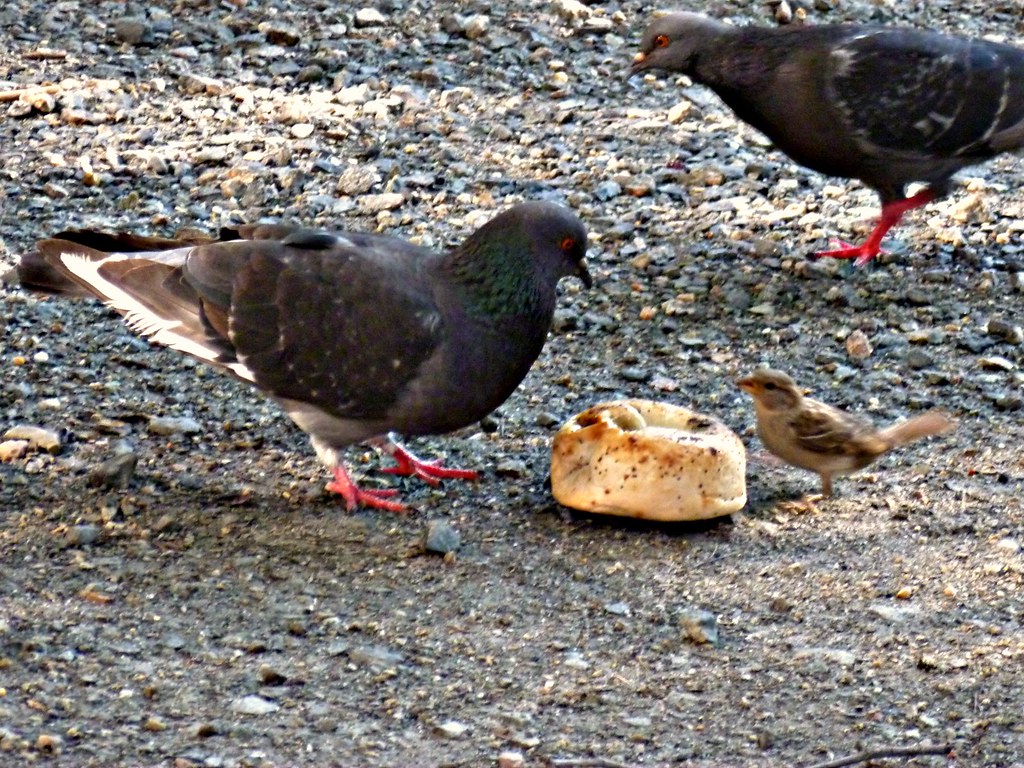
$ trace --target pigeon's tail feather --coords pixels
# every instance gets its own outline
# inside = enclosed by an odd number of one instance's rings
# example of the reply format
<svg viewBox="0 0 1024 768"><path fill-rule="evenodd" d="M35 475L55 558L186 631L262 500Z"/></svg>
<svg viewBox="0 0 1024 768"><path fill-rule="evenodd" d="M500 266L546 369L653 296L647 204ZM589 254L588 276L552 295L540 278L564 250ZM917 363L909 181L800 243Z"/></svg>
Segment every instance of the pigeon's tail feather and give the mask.
<svg viewBox="0 0 1024 768"><path fill-rule="evenodd" d="M182 231L174 238L151 237L122 232L112 233L89 230L66 230L36 244L35 249L21 256L18 265L4 275L3 282L16 284L33 291L71 297L103 297L89 284L78 278L65 266L62 256L72 253L89 260L98 261L111 253L138 253L169 250L211 242L212 238L189 231Z"/></svg>
<svg viewBox="0 0 1024 768"><path fill-rule="evenodd" d="M893 447L904 445L924 437L946 433L955 427L955 422L944 412L940 410L933 410L910 419L890 426L880 430L879 436Z"/></svg>
<svg viewBox="0 0 1024 768"><path fill-rule="evenodd" d="M83 258L100 259L106 254L100 251L84 246L71 245L68 241L52 239L43 240L36 244L36 249L22 256L15 267L3 277L5 282L16 283L24 288L39 292L78 297L96 297L96 293L85 283L76 279L74 273L66 267L60 257L71 248L82 254Z"/></svg>

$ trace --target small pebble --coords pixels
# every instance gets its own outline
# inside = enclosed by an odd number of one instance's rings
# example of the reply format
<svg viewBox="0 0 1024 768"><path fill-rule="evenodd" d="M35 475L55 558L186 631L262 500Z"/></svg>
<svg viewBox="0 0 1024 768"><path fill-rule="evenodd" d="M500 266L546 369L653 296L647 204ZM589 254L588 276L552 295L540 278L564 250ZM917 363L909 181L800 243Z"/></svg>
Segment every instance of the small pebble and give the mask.
<svg viewBox="0 0 1024 768"><path fill-rule="evenodd" d="M354 664L378 668L392 667L402 663L404 659L403 655L384 646L376 645L365 645L352 648L341 649L342 654L347 651L349 660Z"/></svg>
<svg viewBox="0 0 1024 768"><path fill-rule="evenodd" d="M463 32L468 39L475 40L484 37L488 32L490 24L489 16L477 14L467 18L463 27Z"/></svg>
<svg viewBox="0 0 1024 768"><path fill-rule="evenodd" d="M233 711L240 714L259 716L272 713L280 709L279 705L262 697L254 695L248 695L236 700L231 703L230 708Z"/></svg>
<svg viewBox="0 0 1024 768"><path fill-rule="evenodd" d="M364 27L379 26L387 23L387 19L380 11L375 8L362 8L357 11L354 18L355 27Z"/></svg>
<svg viewBox="0 0 1024 768"><path fill-rule="evenodd" d="M29 447L29 442L25 440L4 440L0 445L0 462L10 462L22 458L27 454Z"/></svg>
<svg viewBox="0 0 1024 768"><path fill-rule="evenodd" d="M978 364L983 370L1001 371L1006 372L1011 371L1015 368L1015 364L1010 360L1001 356L991 356L978 358Z"/></svg>
<svg viewBox="0 0 1024 768"><path fill-rule="evenodd" d="M858 360L863 360L867 358L872 354L873 350L872 346L866 334L862 331L858 329L853 331L846 339L846 347L847 353L851 359Z"/></svg>
<svg viewBox="0 0 1024 768"><path fill-rule="evenodd" d="M279 686L287 682L287 676L281 673L269 665L265 664L260 666L259 675L261 684L268 686Z"/></svg>
<svg viewBox="0 0 1024 768"><path fill-rule="evenodd" d="M987 333L1015 346L1024 343L1024 329L1020 326L1015 326L1005 321L996 319L990 319L987 325Z"/></svg>
<svg viewBox="0 0 1024 768"><path fill-rule="evenodd" d="M113 30L114 34L120 41L132 46L136 46L150 39L152 35L149 25L142 19L135 17L125 17L115 21L113 25Z"/></svg>
<svg viewBox="0 0 1024 768"><path fill-rule="evenodd" d="M680 616L679 623L684 632L687 639L694 643L715 645L719 645L719 636L717 618L714 614L705 610L696 609L687 611Z"/></svg>
<svg viewBox="0 0 1024 768"><path fill-rule="evenodd" d="M169 513L165 513L154 522L152 529L155 533L159 533L171 531L177 529L177 522L173 515Z"/></svg>
<svg viewBox="0 0 1024 768"><path fill-rule="evenodd" d="M161 417L155 416L149 418L148 427L148 431L154 434L167 436L171 435L180 434L187 435L200 433L202 430L202 425L194 419L187 417Z"/></svg>
<svg viewBox="0 0 1024 768"><path fill-rule="evenodd" d="M912 369L918 370L930 367L934 364L933 358L922 350L917 348L911 348L907 353L905 359L906 364Z"/></svg>
<svg viewBox="0 0 1024 768"><path fill-rule="evenodd" d="M367 213L377 213L386 210L392 210L401 206L405 201L405 197L399 193L383 193L379 194L370 194L362 196L359 200L359 206L362 212Z"/></svg>
<svg viewBox="0 0 1024 768"><path fill-rule="evenodd" d="M614 181L608 180L600 183L594 191L594 195L598 200L607 201L619 196L622 192L622 186Z"/></svg>
<svg viewBox="0 0 1024 768"><path fill-rule="evenodd" d="M517 478L523 477L527 475L529 471L528 465L524 460L518 459L504 459L498 463L495 469L497 474L504 477Z"/></svg>
<svg viewBox="0 0 1024 768"><path fill-rule="evenodd" d="M26 441L29 447L55 455L60 452L65 442L65 436L61 432L40 427L27 425L19 425L10 428L3 435L4 440L11 440Z"/></svg>
<svg viewBox="0 0 1024 768"><path fill-rule="evenodd" d="M55 754L59 753L62 739L59 735L42 733L38 736L35 743L36 750L48 754Z"/></svg>
<svg viewBox="0 0 1024 768"><path fill-rule="evenodd" d="M535 423L539 426L545 428L551 428L559 425L561 421L557 415L547 411L540 411L535 418Z"/></svg>
<svg viewBox="0 0 1024 768"><path fill-rule="evenodd" d="M463 723L456 721L447 721L437 726L437 731L442 735L449 738L459 738L466 734L469 730L469 726Z"/></svg>
<svg viewBox="0 0 1024 768"><path fill-rule="evenodd" d="M424 547L426 551L443 555L447 555L457 551L461 544L461 537L458 531L446 521L440 520L433 520L428 523L424 536Z"/></svg>
<svg viewBox="0 0 1024 768"><path fill-rule="evenodd" d="M644 369L636 367L626 367L620 370L620 375L624 380L632 382L644 382L650 379L650 373Z"/></svg>
<svg viewBox="0 0 1024 768"><path fill-rule="evenodd" d="M105 488L118 489L123 489L127 487L134 473L138 460L138 455L133 449L120 452L98 465L89 473L89 481L91 485Z"/></svg>
<svg viewBox="0 0 1024 768"><path fill-rule="evenodd" d="M72 527L67 531L66 540L69 546L86 546L95 543L99 538L101 534L101 527L91 524L81 524Z"/></svg>

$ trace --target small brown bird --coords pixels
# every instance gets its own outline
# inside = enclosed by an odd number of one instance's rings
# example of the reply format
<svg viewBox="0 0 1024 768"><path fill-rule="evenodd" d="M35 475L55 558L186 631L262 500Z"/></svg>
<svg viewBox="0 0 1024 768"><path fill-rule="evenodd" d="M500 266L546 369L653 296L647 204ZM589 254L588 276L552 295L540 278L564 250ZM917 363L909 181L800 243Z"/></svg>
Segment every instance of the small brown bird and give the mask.
<svg viewBox="0 0 1024 768"><path fill-rule="evenodd" d="M758 436L770 452L792 465L819 473L823 496L832 495L832 476L849 474L865 467L890 450L927 436L945 433L954 428L955 422L943 411L933 410L905 421L880 429L857 417L820 401L804 397L792 378L783 372L770 369L760 369L748 376L737 380L737 385L753 397L756 411Z"/></svg>

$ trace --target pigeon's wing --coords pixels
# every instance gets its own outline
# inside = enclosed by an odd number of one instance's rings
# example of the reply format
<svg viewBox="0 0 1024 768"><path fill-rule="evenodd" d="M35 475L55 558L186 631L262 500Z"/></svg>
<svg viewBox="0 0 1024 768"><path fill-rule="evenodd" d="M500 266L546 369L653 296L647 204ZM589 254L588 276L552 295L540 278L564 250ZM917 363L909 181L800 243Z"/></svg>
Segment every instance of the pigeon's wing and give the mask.
<svg viewBox="0 0 1024 768"><path fill-rule="evenodd" d="M291 229L283 240L259 239L218 242L154 252L105 253L78 243L54 239L39 241L36 251L47 265L124 315L129 327L154 341L227 369L275 397L307 403L335 417L372 420L382 416L441 343L441 323L429 278L430 252L399 239L368 235L349 238L315 230ZM112 241L92 239L94 245L113 245Z"/></svg>
<svg viewBox="0 0 1024 768"><path fill-rule="evenodd" d="M307 403L339 418L381 419L441 343L441 317L434 303L428 272L429 253L402 240L362 235L357 246L345 236L300 229L282 240L217 244L193 249L183 268L182 278L200 299L205 324L232 346L235 360L228 367L276 397Z"/></svg>
<svg viewBox="0 0 1024 768"><path fill-rule="evenodd" d="M804 398L804 408L794 415L790 423L799 446L805 450L825 455L837 456L844 455L860 457L877 455L885 451L888 446L878 435L873 426L851 415L819 401Z"/></svg>
<svg viewBox="0 0 1024 768"><path fill-rule="evenodd" d="M833 98L863 150L869 154L894 153L909 157L986 157L1007 147L995 147L992 141L1024 122L1024 52L1011 47L982 40L968 40L916 30L872 27L857 29L831 49L827 82Z"/></svg>

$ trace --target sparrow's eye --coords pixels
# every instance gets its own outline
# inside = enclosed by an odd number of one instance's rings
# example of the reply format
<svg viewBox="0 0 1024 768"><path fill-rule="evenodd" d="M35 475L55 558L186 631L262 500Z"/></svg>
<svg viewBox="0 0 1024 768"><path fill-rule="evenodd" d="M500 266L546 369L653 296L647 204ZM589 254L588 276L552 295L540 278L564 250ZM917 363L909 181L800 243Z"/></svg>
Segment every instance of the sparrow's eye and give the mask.
<svg viewBox="0 0 1024 768"><path fill-rule="evenodd" d="M771 382L767 382L763 385L765 389L771 391L776 389L776 385Z"/></svg>
<svg viewBox="0 0 1024 768"><path fill-rule="evenodd" d="M576 240L571 237L565 237L560 244L561 249L566 252L570 252L575 248L576 244Z"/></svg>
<svg viewBox="0 0 1024 768"><path fill-rule="evenodd" d="M670 38L666 35L661 34L654 38L654 46L657 48L662 48L667 47L670 43Z"/></svg>

